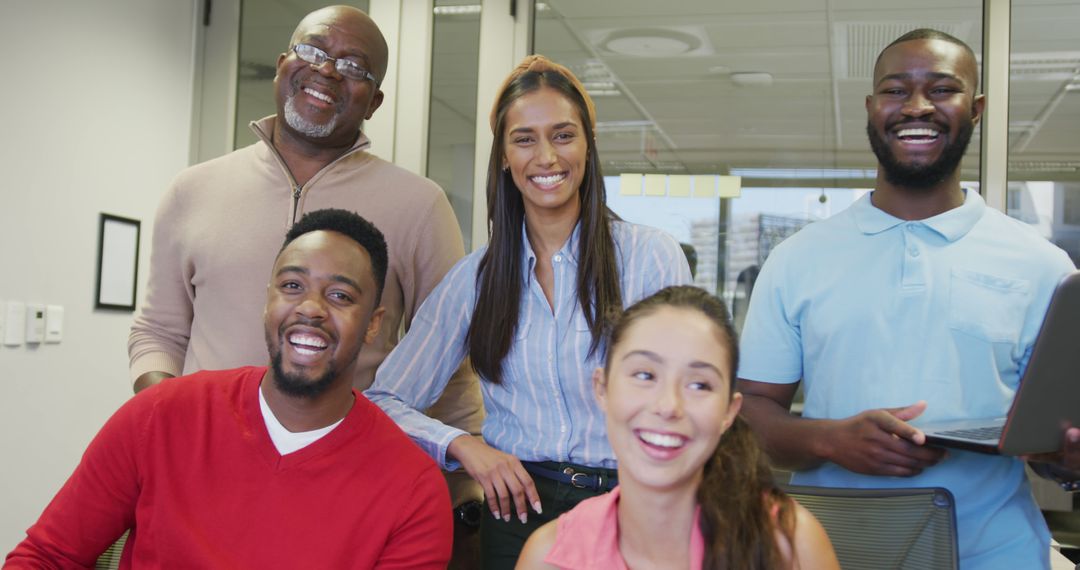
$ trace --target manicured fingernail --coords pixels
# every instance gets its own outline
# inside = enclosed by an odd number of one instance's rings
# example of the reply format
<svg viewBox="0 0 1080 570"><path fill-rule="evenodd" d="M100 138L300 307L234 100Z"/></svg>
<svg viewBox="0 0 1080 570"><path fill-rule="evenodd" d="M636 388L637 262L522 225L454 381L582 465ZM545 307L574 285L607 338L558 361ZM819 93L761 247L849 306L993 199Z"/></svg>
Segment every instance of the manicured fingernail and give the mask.
<svg viewBox="0 0 1080 570"><path fill-rule="evenodd" d="M537 514L542 514L542 510L541 503L537 501L531 504L534 510Z"/></svg>
<svg viewBox="0 0 1080 570"><path fill-rule="evenodd" d="M494 518L499 519L501 518L501 515L499 511L495 511L492 513Z"/></svg>
<svg viewBox="0 0 1080 570"><path fill-rule="evenodd" d="M509 522L510 518L510 514L508 513L502 516L504 522Z"/></svg>
<svg viewBox="0 0 1080 570"><path fill-rule="evenodd" d="M527 518L527 514L525 513L520 513L518 518L522 524L526 524L528 519Z"/></svg>

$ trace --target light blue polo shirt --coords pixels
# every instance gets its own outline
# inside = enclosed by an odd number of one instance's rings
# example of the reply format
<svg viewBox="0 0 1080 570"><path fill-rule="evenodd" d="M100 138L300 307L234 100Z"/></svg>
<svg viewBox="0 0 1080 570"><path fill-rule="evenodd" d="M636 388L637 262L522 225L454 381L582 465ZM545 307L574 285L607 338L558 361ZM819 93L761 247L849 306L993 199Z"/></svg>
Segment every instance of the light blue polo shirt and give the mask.
<svg viewBox="0 0 1080 570"><path fill-rule="evenodd" d="M987 207L976 191L967 191L963 206L921 221L903 221L874 207L869 193L835 217L809 225L779 245L768 258L756 282L742 336L739 378L774 383L804 382L805 417L840 419L871 409L904 406L926 399L927 411L912 424L939 419L1001 416L1006 415L1055 286L1074 267L1067 255L1028 226ZM947 460L911 478L860 475L831 463L795 475L794 484L842 487L946 487L956 496L962 568L1027 568L1048 567L1049 532L1031 495L1020 460L952 450Z"/></svg>

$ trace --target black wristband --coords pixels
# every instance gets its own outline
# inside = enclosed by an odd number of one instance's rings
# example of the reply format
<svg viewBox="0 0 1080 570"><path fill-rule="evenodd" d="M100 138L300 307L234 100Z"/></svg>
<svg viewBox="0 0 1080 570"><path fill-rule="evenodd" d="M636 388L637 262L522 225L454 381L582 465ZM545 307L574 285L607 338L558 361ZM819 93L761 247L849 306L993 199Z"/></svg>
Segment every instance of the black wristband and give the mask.
<svg viewBox="0 0 1080 570"><path fill-rule="evenodd" d="M475 528L479 527L483 513L483 505L480 501L472 500L461 504L454 509L455 518L466 526L471 528Z"/></svg>

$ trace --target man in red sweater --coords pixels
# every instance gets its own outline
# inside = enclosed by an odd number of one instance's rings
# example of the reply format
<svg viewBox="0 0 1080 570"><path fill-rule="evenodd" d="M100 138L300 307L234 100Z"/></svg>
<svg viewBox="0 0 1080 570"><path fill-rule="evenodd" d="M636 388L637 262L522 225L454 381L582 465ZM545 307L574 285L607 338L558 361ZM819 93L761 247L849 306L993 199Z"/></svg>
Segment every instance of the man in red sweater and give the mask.
<svg viewBox="0 0 1080 570"><path fill-rule="evenodd" d="M352 388L360 348L376 339L384 311L379 305L388 257L382 233L354 213L329 209L308 213L289 231L270 278L263 321L271 366L199 372L182 381L168 380L139 393L108 421L88 448L78 468L8 558L3 568L92 567L96 558L125 531L130 530L120 568L445 568L451 554L452 520L447 488L438 467L384 414Z"/></svg>

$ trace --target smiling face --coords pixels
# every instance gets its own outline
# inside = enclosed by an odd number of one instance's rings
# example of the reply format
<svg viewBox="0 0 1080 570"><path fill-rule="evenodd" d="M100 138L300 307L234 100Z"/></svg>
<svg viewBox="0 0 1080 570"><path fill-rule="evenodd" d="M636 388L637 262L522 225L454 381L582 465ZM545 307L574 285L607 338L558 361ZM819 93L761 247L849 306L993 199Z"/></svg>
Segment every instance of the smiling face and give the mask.
<svg viewBox="0 0 1080 570"><path fill-rule="evenodd" d="M346 7L331 7L311 13L298 26L290 42L290 49L279 56L274 80L280 128L292 137L321 144L334 145L351 144L356 138L363 121L371 117L382 101L383 95L373 81L345 78L338 73L332 60L317 67L302 60L292 51L292 46L302 43L321 49L331 57L350 59L379 78L385 73L386 59L385 43L376 25L362 12Z"/></svg>
<svg viewBox="0 0 1080 570"><path fill-rule="evenodd" d="M977 72L975 59L962 46L940 39L921 39L901 42L885 49L875 68L874 92L865 99L868 118L867 131L871 146L879 161L886 180L897 186L915 189L931 188L955 174L983 110L984 98L975 94Z"/></svg>
<svg viewBox="0 0 1080 570"><path fill-rule="evenodd" d="M620 481L661 490L696 488L702 477L704 465L712 456L723 434L734 420L741 405L741 394L730 395L733 364L722 332L717 325L698 310L665 306L635 320L612 348L607 374L599 368L593 375L598 402L605 412L608 435L618 461Z"/></svg>
<svg viewBox="0 0 1080 570"><path fill-rule="evenodd" d="M508 168L515 184L522 196L527 217L535 219L536 215L577 218L580 211L579 191L586 169L588 144L580 113L569 99L554 89L543 87L520 96L510 104L505 114L504 151L503 168Z"/></svg>
<svg viewBox="0 0 1080 570"><path fill-rule="evenodd" d="M264 315L265 331L275 388L290 396L317 397L339 381L351 385L356 358L362 346L375 340L384 309L375 309L376 286L368 253L355 241L337 232L315 231L300 236L285 247L276 260Z"/></svg>

